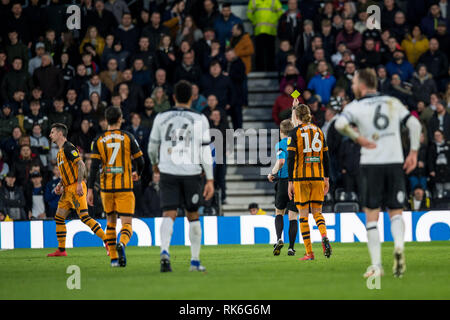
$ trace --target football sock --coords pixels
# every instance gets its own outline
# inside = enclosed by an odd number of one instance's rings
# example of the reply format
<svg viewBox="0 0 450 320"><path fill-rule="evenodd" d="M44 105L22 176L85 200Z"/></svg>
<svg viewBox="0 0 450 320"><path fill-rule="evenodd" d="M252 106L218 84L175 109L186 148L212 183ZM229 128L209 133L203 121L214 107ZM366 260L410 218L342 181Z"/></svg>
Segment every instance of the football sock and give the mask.
<svg viewBox="0 0 450 320"><path fill-rule="evenodd" d="M318 212L313 214L314 219L322 237L322 238L326 236L327 236L325 221L323 216L322 213Z"/></svg>
<svg viewBox="0 0 450 320"><path fill-rule="evenodd" d="M369 252L371 259L372 265L381 266L381 246L379 236L378 227L377 229L378 222L376 221L371 221L373 222L368 222L366 225L368 242L368 246Z"/></svg>
<svg viewBox="0 0 450 320"><path fill-rule="evenodd" d="M58 243L58 247L60 251L65 251L66 231L65 218L57 214L56 214L54 218L56 225L56 234Z"/></svg>
<svg viewBox="0 0 450 320"><path fill-rule="evenodd" d="M121 236L120 237L120 241L122 244L126 246L128 243L133 233L131 224L129 223L124 223L120 232Z"/></svg>
<svg viewBox="0 0 450 320"><path fill-rule="evenodd" d="M161 253L165 251L165 252L169 253L169 248L172 235L173 231L173 226L174 222L172 218L168 217L164 217L162 222L160 231L161 247Z"/></svg>
<svg viewBox="0 0 450 320"><path fill-rule="evenodd" d="M118 259L118 255L116 247L116 237L117 239L116 230L116 223L108 222L107 221L106 236L106 243L107 243L109 247L110 255L111 260Z"/></svg>
<svg viewBox="0 0 450 320"><path fill-rule="evenodd" d="M283 216L281 215L276 215L275 220L275 226L276 230L277 240L279 240L283 237L282 236L284 225Z"/></svg>
<svg viewBox="0 0 450 320"><path fill-rule="evenodd" d="M304 240L304 245L306 250L306 254L310 255L312 252L312 247L310 237L310 230L308 222L308 218L307 217L305 218L300 218L300 229L302 234L303 242Z"/></svg>
<svg viewBox="0 0 450 320"><path fill-rule="evenodd" d="M298 230L298 224L297 220L290 220L289 227L289 248L294 248L294 246Z"/></svg>
<svg viewBox="0 0 450 320"><path fill-rule="evenodd" d="M402 215L400 214L401 215L396 215L392 217L391 222L391 231L394 241L394 245L395 249L398 249L402 251L404 250L404 236L405 230L404 221Z"/></svg>
<svg viewBox="0 0 450 320"><path fill-rule="evenodd" d="M199 257L201 244L201 240L202 234L201 225L199 220L194 220L196 221L190 221L189 224L189 237L191 244L191 260L199 261Z"/></svg>
<svg viewBox="0 0 450 320"><path fill-rule="evenodd" d="M105 239L105 234L99 223L95 220L90 217L87 213L80 213L79 217L83 223L90 227L90 228L98 237L104 241Z"/></svg>

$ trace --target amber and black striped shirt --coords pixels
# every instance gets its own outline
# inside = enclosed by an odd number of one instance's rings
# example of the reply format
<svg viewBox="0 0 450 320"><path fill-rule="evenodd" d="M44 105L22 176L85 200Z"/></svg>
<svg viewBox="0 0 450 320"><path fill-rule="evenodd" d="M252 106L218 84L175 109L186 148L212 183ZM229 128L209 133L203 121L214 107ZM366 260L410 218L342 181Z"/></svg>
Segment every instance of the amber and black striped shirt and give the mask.
<svg viewBox="0 0 450 320"><path fill-rule="evenodd" d="M132 134L122 130L113 130L111 131L106 131L93 141L92 146L92 152L91 157L94 159L99 159L101 162L100 187L103 192L133 191L132 168L132 160L136 159L144 155L143 154L137 142Z"/></svg>
<svg viewBox="0 0 450 320"><path fill-rule="evenodd" d="M68 186L77 182L78 180L78 167L77 163L81 160L78 149L74 145L68 141L66 141L61 149L60 148L57 154L57 164L61 174L61 179L63 186Z"/></svg>
<svg viewBox="0 0 450 320"><path fill-rule="evenodd" d="M295 151L295 163L293 167L293 172L290 172L290 178L295 181L316 180L324 180L324 177L328 177L328 148L322 130L314 124L301 124L289 133L288 142L288 151Z"/></svg>

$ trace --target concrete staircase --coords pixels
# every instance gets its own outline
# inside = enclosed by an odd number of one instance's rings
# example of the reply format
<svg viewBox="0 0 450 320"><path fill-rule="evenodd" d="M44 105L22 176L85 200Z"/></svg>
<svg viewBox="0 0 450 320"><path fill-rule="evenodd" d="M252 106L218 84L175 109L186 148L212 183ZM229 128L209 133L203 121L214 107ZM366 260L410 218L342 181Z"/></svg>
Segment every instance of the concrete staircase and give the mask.
<svg viewBox="0 0 450 320"><path fill-rule="evenodd" d="M278 129L272 119L272 107L275 100L278 95L278 80L275 72L253 72L248 75L249 105L243 109L243 126L245 137L235 138L234 153L228 154L227 159L227 204L223 205L223 215L230 216L249 214L248 209L248 204L252 202L258 203L260 207L269 214L274 214L274 185L269 182L266 177L271 167L271 162L266 159L259 157L257 161L250 162L248 157L252 156L252 159L261 152L269 157L275 158L274 146L278 139L278 131L272 139L270 129ZM256 138L258 142L266 140L266 146L267 150L260 150L260 143L256 144ZM245 151L245 164L237 159L241 159ZM268 129L266 135L258 129Z"/></svg>

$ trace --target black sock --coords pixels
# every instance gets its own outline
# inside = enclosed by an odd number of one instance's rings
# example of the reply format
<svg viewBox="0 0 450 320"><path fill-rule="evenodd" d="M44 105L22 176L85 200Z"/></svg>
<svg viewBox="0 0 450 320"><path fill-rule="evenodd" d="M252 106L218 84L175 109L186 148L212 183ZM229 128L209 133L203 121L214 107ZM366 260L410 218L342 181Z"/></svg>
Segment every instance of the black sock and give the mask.
<svg viewBox="0 0 450 320"><path fill-rule="evenodd" d="M283 216L281 215L276 215L275 220L275 229L276 227L277 240L281 239L282 234L284 226Z"/></svg>
<svg viewBox="0 0 450 320"><path fill-rule="evenodd" d="M289 231L289 248L292 248L293 250L298 230L298 225L297 220L290 220Z"/></svg>

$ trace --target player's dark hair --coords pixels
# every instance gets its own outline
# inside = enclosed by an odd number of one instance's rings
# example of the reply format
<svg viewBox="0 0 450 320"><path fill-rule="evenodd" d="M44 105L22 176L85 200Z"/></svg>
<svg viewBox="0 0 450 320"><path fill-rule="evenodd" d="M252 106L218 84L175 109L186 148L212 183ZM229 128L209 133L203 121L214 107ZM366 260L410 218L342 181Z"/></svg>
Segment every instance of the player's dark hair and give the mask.
<svg viewBox="0 0 450 320"><path fill-rule="evenodd" d="M62 123L54 123L51 127L51 129L55 128L57 130L61 132L62 132L63 136L66 137L67 137L68 131L68 129L66 125Z"/></svg>
<svg viewBox="0 0 450 320"><path fill-rule="evenodd" d="M191 83L185 80L181 80L175 85L174 92L175 98L178 103L184 103L182 104L188 103L191 98L192 94L192 87Z"/></svg>
<svg viewBox="0 0 450 320"><path fill-rule="evenodd" d="M372 89L377 89L377 84L378 84L376 72L375 73L374 69L369 68L365 68L358 71L358 80L366 85L367 88Z"/></svg>
<svg viewBox="0 0 450 320"><path fill-rule="evenodd" d="M120 108L118 107L110 106L112 107L108 107L105 112L105 117L109 125L113 125L117 123L122 116L122 112Z"/></svg>
<svg viewBox="0 0 450 320"><path fill-rule="evenodd" d="M290 119L284 119L280 124L280 130L283 135L287 136L288 134L294 127Z"/></svg>

